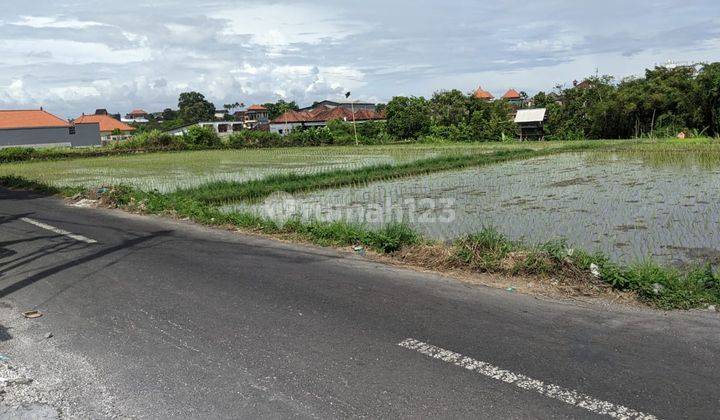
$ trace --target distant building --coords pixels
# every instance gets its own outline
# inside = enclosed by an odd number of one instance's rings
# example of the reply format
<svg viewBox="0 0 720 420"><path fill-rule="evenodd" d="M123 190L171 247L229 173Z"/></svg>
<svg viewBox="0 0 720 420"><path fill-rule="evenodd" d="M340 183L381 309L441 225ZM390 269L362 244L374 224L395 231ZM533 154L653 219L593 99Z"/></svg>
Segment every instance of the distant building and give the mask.
<svg viewBox="0 0 720 420"><path fill-rule="evenodd" d="M385 116L381 113L376 112L374 109L357 109L354 114L350 109L343 106L338 106L316 105L315 108L298 111L291 110L271 121L269 126L270 132L286 135L295 130L316 127L326 126L329 121L338 120L349 122L364 123L364 122L385 120Z"/></svg>
<svg viewBox="0 0 720 420"><path fill-rule="evenodd" d="M481 88L483 87L478 87L478 88L473 94L474 98L486 101L491 101L495 99L495 97L489 92L483 89Z"/></svg>
<svg viewBox="0 0 720 420"><path fill-rule="evenodd" d="M540 140L544 139L544 125L547 121L547 112L546 108L538 108L536 109L521 109L517 111L514 121L518 126L520 130L520 140L529 140L531 139Z"/></svg>
<svg viewBox="0 0 720 420"><path fill-rule="evenodd" d="M147 112L141 109L135 109L129 113L125 115L125 117L121 119L121 122L128 123L139 123L141 124L149 122L148 116L149 116Z"/></svg>
<svg viewBox="0 0 720 420"><path fill-rule="evenodd" d="M31 147L80 147L100 145L99 125L97 123L69 122L41 109L39 110L0 110L0 148L16 146Z"/></svg>
<svg viewBox="0 0 720 420"><path fill-rule="evenodd" d="M217 108L214 114L215 119L220 120L225 120L229 114L229 111L224 109L220 110L217 110Z"/></svg>
<svg viewBox="0 0 720 420"><path fill-rule="evenodd" d="M334 108L338 107L343 108L350 110L362 110L362 109L375 111L377 104L368 102L344 101L323 100L323 101L314 103L312 106L300 109L300 111L309 111L315 109L319 107Z"/></svg>
<svg viewBox="0 0 720 420"><path fill-rule="evenodd" d="M246 109L244 113L244 122L247 128L254 128L259 125L263 124L267 124L269 121L269 110L265 107L261 105L252 105Z"/></svg>
<svg viewBox="0 0 720 420"><path fill-rule="evenodd" d="M100 138L102 142L127 139L132 135L135 130L135 128L110 116L106 114L96 114L92 115L83 115L74 120L75 124L92 123L99 124Z"/></svg>
<svg viewBox="0 0 720 420"><path fill-rule="evenodd" d="M587 89L592 88L593 85L592 82L586 79L581 82L580 81L579 84L577 80L573 81L573 87L579 89Z"/></svg>
<svg viewBox="0 0 720 420"><path fill-rule="evenodd" d="M242 121L205 121L177 127L164 132L172 135L179 136L186 134L191 127L196 126L211 128L214 131L219 135L224 136L247 129L245 125Z"/></svg>
<svg viewBox="0 0 720 420"><path fill-rule="evenodd" d="M521 94L514 89L509 89L502 97L502 99L508 102L512 107L518 108L523 106L524 99Z"/></svg>

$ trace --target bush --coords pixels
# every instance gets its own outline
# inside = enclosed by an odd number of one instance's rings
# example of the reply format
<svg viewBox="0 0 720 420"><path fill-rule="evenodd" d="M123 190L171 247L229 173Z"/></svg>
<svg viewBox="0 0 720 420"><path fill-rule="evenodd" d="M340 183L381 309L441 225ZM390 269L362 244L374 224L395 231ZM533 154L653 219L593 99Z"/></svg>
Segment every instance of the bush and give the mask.
<svg viewBox="0 0 720 420"><path fill-rule="evenodd" d="M36 155L36 151L34 148L20 147L9 147L7 148L0 149L0 162L12 162L30 160Z"/></svg>
<svg viewBox="0 0 720 420"><path fill-rule="evenodd" d="M288 146L313 146L330 145L335 143L335 138L329 127L317 127L315 128L310 128L303 130L294 130L282 139L284 144Z"/></svg>
<svg viewBox="0 0 720 420"><path fill-rule="evenodd" d="M414 139L419 137L420 135L427 134L431 126L430 109L428 102L422 97L394 97L388 104L386 109L387 119L387 131L388 133L401 139Z"/></svg>
<svg viewBox="0 0 720 420"><path fill-rule="evenodd" d="M217 148L223 145L217 133L212 128L199 126L195 125L190 127L187 132L183 137L185 144L190 148Z"/></svg>
<svg viewBox="0 0 720 420"><path fill-rule="evenodd" d="M264 131L246 130L245 130L231 134L227 139L227 147L238 149L243 148L266 148L279 146L281 142L281 135Z"/></svg>

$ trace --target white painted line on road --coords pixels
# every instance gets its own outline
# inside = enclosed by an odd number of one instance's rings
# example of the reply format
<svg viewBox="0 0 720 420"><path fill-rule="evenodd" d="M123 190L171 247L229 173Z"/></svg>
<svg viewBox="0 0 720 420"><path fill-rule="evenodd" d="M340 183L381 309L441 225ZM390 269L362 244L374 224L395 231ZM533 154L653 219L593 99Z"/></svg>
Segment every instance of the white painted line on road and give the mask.
<svg viewBox="0 0 720 420"><path fill-rule="evenodd" d="M631 419L656 420L655 416L595 398L563 387L527 377L492 365L415 339L409 338L397 344L404 348L416 351L427 356L470 370L490 378L505 382L516 386L522 389L536 392L540 394L589 411L597 414L609 416L618 419Z"/></svg>
<svg viewBox="0 0 720 420"><path fill-rule="evenodd" d="M33 225L41 228L55 233L61 235L68 237L77 241L86 243L93 244L97 243L97 241L86 237L81 235L74 234L70 232L64 230L41 222L28 218L21 218L20 220Z"/></svg>

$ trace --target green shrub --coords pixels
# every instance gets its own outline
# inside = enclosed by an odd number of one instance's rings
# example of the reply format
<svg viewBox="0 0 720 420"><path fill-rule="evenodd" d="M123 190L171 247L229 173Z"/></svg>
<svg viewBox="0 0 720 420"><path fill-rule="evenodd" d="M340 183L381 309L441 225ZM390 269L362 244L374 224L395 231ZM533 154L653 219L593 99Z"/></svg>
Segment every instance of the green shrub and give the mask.
<svg viewBox="0 0 720 420"><path fill-rule="evenodd" d="M183 137L185 144L190 148L198 149L205 148L217 148L223 145L217 133L211 127L203 127L196 125L190 127Z"/></svg>
<svg viewBox="0 0 720 420"><path fill-rule="evenodd" d="M23 161L30 160L37 154L35 149L26 147L9 147L7 148L0 149L0 162L10 162Z"/></svg>
<svg viewBox="0 0 720 420"><path fill-rule="evenodd" d="M266 148L279 146L281 142L281 136L275 133L265 131L247 130L243 130L232 134L227 138L227 146L229 147L238 149L243 148Z"/></svg>

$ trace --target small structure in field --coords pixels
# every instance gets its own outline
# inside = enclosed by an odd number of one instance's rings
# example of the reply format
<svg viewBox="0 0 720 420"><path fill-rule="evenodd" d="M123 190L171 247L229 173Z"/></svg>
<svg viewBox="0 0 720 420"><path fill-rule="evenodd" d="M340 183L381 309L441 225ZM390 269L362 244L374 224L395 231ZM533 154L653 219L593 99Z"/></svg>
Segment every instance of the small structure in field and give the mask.
<svg viewBox="0 0 720 420"><path fill-rule="evenodd" d="M540 140L544 139L544 125L547 121L547 112L546 108L538 108L536 109L521 109L517 111L514 122L519 126L520 132L520 140Z"/></svg>

